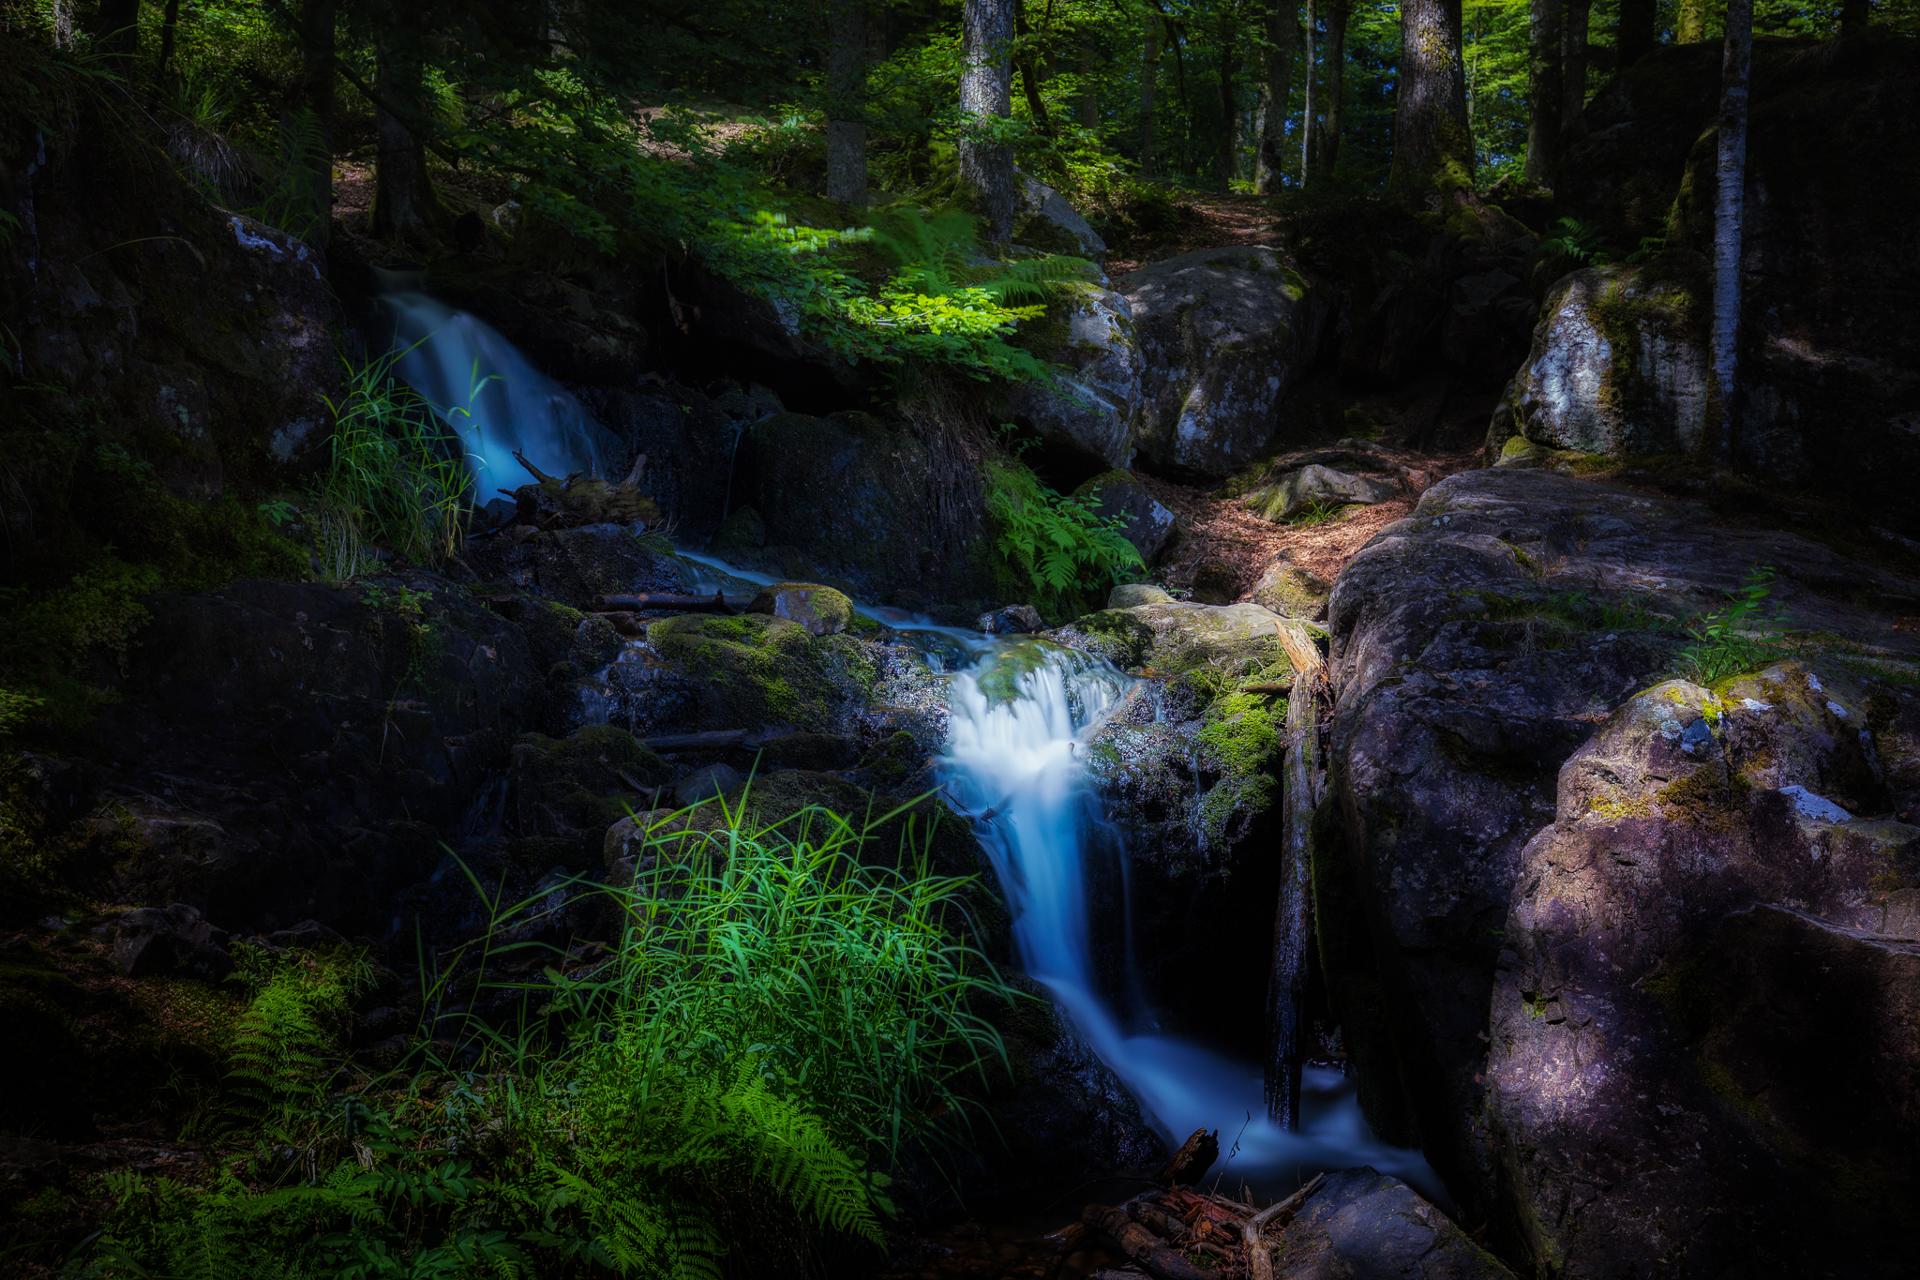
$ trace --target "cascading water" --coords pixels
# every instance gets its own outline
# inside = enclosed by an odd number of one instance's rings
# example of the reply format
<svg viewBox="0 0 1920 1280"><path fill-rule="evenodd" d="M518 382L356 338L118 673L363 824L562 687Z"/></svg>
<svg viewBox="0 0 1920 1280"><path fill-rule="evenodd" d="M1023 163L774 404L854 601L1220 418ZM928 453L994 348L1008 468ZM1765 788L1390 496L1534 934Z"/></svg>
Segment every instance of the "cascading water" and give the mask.
<svg viewBox="0 0 1920 1280"><path fill-rule="evenodd" d="M1028 643L994 647L952 682L950 740L941 768L949 793L973 818L1008 902L1021 963L1051 994L1092 1048L1132 1092L1163 1136L1176 1143L1199 1127L1220 1130L1223 1146L1234 1143L1233 1175L1251 1182L1292 1180L1316 1170L1369 1164L1415 1183L1432 1196L1443 1192L1419 1153L1378 1144L1367 1131L1350 1084L1336 1069L1309 1069L1304 1073L1302 1126L1291 1133L1267 1120L1261 1070L1167 1036L1129 1032L1129 1021L1103 996L1096 977L1095 938L1089 921L1091 834L1104 819L1081 760L1086 739L1125 691L1128 679L1106 664L1077 653Z"/></svg>
<svg viewBox="0 0 1920 1280"><path fill-rule="evenodd" d="M397 368L400 376L426 399L461 436L482 502L497 490L526 483L529 478L514 456L516 451L545 473L562 477L572 473L606 474L606 433L570 393L532 367L510 341L469 313L455 310L421 292L393 292L381 299L395 321L395 348L403 352Z"/></svg>

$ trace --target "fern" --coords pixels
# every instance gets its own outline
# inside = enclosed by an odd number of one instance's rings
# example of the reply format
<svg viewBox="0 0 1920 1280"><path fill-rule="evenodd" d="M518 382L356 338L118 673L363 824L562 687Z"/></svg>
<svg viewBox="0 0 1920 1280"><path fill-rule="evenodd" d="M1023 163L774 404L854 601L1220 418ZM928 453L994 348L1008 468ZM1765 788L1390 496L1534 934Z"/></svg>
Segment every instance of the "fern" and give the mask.
<svg viewBox="0 0 1920 1280"><path fill-rule="evenodd" d="M238 948L242 977L255 989L252 999L235 1026L228 1078L234 1120L261 1124L272 1137L288 1141L323 1099L335 1069L339 1026L355 996L371 982L371 967L363 955L279 957L257 948Z"/></svg>
<svg viewBox="0 0 1920 1280"><path fill-rule="evenodd" d="M987 505L996 527L996 545L1003 558L1024 576L1042 607L1056 614L1067 612L1090 595L1097 594L1145 569L1138 551L1124 535L1125 519L1101 515L1097 502L1058 494L1045 488L1028 468L1017 463L992 463L987 470L988 488Z"/></svg>
<svg viewBox="0 0 1920 1280"><path fill-rule="evenodd" d="M321 188L311 178L332 162L322 121L310 108L302 106L283 116L278 129L275 148L253 158L263 194L259 202L247 212L261 221L298 239L311 240L331 213L320 205Z"/></svg>

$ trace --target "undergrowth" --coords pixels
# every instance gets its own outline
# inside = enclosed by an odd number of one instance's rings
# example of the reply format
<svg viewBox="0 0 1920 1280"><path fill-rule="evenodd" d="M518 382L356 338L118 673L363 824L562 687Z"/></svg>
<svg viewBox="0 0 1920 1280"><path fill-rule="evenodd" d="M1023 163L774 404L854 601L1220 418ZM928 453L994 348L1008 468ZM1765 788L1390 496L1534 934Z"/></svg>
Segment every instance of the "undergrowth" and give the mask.
<svg viewBox="0 0 1920 1280"><path fill-rule="evenodd" d="M1739 587L1728 593L1726 606L1699 617L1688 629L1693 642L1681 650L1680 661L1683 672L1698 683L1709 685L1759 668L1781 656L1786 635L1781 616L1766 611L1776 573L1771 566L1761 565L1750 568Z"/></svg>
<svg viewBox="0 0 1920 1280"><path fill-rule="evenodd" d="M1006 1059L983 1009L1014 994L963 937L970 881L931 874L924 841L904 841L897 866L872 866L871 835L900 811L859 823L817 807L765 824L718 800L647 824L631 875L614 884L575 882L566 891L611 923L592 947L543 941L555 895L509 903L468 874L490 923L475 941L420 965L420 1026L399 1066L373 1076L340 1049L350 1004L375 978L360 954L248 952L239 969L253 996L234 1033L220 1115L242 1121L211 1153L207 1176L196 1181L118 1172L100 1182L112 1205L100 1230L74 1259L73 1273L92 1276L636 1276L713 1280L729 1267L837 1256L877 1245L892 1211L888 1176L907 1152L961 1137L977 1109L972 1094Z"/></svg>
<svg viewBox="0 0 1920 1280"><path fill-rule="evenodd" d="M1102 514L1098 499L1059 494L1045 487L1029 468L1016 461L987 464L987 507L995 526L996 548L1003 559L1027 581L1041 609L1057 616L1072 612L1118 583L1130 580L1146 567L1137 550L1124 534L1125 518Z"/></svg>

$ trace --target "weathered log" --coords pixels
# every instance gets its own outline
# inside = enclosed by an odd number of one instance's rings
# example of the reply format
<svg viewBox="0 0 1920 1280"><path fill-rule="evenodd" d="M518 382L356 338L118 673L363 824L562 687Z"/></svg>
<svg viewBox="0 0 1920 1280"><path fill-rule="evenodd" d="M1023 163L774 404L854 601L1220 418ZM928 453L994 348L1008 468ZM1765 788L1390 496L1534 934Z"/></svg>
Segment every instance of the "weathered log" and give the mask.
<svg viewBox="0 0 1920 1280"><path fill-rule="evenodd" d="M1089 1205L1083 1215L1083 1222L1106 1238L1109 1244L1157 1280L1219 1280L1219 1272L1197 1266L1143 1225L1133 1220L1125 1207Z"/></svg>
<svg viewBox="0 0 1920 1280"><path fill-rule="evenodd" d="M1246 1222L1242 1230L1242 1243L1246 1253L1250 1280L1274 1280L1272 1256L1262 1237L1263 1231L1270 1225L1285 1227L1325 1179L1325 1174L1316 1174L1312 1179L1287 1198L1259 1212Z"/></svg>
<svg viewBox="0 0 1920 1280"><path fill-rule="evenodd" d="M1268 994L1268 1051L1265 1066L1265 1095L1270 1118L1286 1129L1299 1128L1308 947L1311 941L1310 909L1313 817L1321 786L1318 735L1318 702L1326 668L1312 637L1299 624L1276 620L1276 631L1295 673L1287 711L1288 742L1282 766L1282 875L1276 908Z"/></svg>
<svg viewBox="0 0 1920 1280"><path fill-rule="evenodd" d="M1201 1128L1195 1130L1175 1153L1166 1167L1161 1170L1156 1180L1174 1186L1198 1181L1219 1157L1218 1132Z"/></svg>
<svg viewBox="0 0 1920 1280"><path fill-rule="evenodd" d="M751 737L747 729L731 729L654 736L643 740L643 745L654 751L712 750L739 747L756 748L762 744Z"/></svg>

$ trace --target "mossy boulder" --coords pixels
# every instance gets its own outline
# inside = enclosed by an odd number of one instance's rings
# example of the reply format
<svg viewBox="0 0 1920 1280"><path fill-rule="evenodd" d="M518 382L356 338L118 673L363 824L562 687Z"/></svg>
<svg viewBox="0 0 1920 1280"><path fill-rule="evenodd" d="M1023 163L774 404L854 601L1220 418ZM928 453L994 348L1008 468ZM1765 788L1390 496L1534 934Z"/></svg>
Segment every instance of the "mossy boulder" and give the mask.
<svg viewBox="0 0 1920 1280"><path fill-rule="evenodd" d="M1039 328L1030 345L1038 356L1056 367L1057 376L1044 382L1023 382L1008 387L1004 416L1029 428L1053 446L1112 467L1126 467L1134 454L1134 431L1142 409L1145 362L1135 330L1131 305L1125 295L1087 281L1064 286L1064 297L1053 304L1061 313Z"/></svg>
<svg viewBox="0 0 1920 1280"><path fill-rule="evenodd" d="M1316 620L1324 616L1331 589L1329 584L1310 572L1294 564L1283 556L1275 559L1260 574L1249 593L1253 603L1259 604L1282 618Z"/></svg>
<svg viewBox="0 0 1920 1280"><path fill-rule="evenodd" d="M669 781L671 772L660 759L625 730L611 725L592 725L558 739L535 733L522 735L513 747L509 779L508 808L513 832L520 837L553 836L578 840L581 859L572 869L589 865L606 829L633 810L650 807L655 794Z"/></svg>
<svg viewBox="0 0 1920 1280"><path fill-rule="evenodd" d="M1144 405L1136 436L1142 457L1157 467L1219 478L1272 451L1289 434L1281 405L1292 386L1309 370L1318 354L1328 308L1276 249L1254 246L1233 246L1192 252L1149 265L1116 282L1130 304L1145 364Z"/></svg>
<svg viewBox="0 0 1920 1280"><path fill-rule="evenodd" d="M854 617L852 603L845 594L831 587L806 583L779 583L762 589L749 604L748 611L796 622L814 636L834 635L845 631Z"/></svg>
<svg viewBox="0 0 1920 1280"><path fill-rule="evenodd" d="M1080 618L1059 633L1070 643L1094 651L1117 665L1162 678L1173 678L1203 667L1228 679L1286 664L1278 636L1279 617L1258 604L1209 605L1170 599L1152 600L1152 588L1117 588L1123 599L1146 597L1150 602L1109 609Z"/></svg>
<svg viewBox="0 0 1920 1280"><path fill-rule="evenodd" d="M755 612L736 616L684 615L651 623L646 634L654 663L679 677L689 702L677 720L686 728L759 729L777 725L831 732L849 725L865 711L879 679L879 669L861 641L846 635L814 636L799 622Z"/></svg>
<svg viewBox="0 0 1920 1280"><path fill-rule="evenodd" d="M541 529L513 525L498 535L471 544L464 557L484 579L506 584L574 609L591 609L602 595L641 592L681 593L690 590L696 577L690 565L677 557L666 538L631 525L605 523L562 529Z"/></svg>

